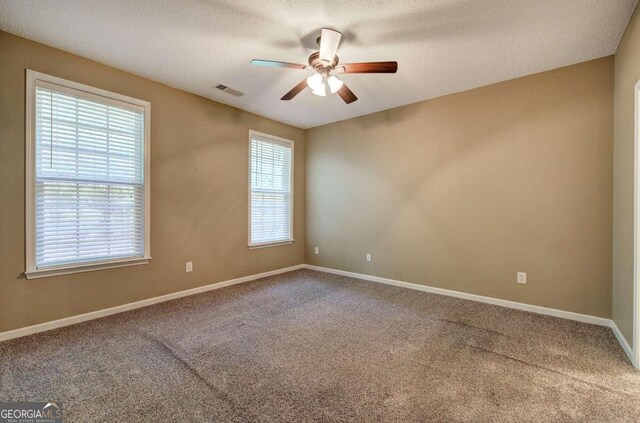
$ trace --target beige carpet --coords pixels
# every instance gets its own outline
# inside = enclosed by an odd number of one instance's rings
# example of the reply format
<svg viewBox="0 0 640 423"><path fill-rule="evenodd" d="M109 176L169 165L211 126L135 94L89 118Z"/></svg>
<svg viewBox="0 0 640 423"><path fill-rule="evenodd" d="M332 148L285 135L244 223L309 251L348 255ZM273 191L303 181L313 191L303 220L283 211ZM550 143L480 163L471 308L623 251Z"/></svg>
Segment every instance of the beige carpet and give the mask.
<svg viewBox="0 0 640 423"><path fill-rule="evenodd" d="M640 422L640 374L633 370L609 329L590 325L332 275L303 270L227 288L20 339L0 343L0 401L57 400L63 402L67 422L169 422L324 421L545 422L589 421L598 422Z"/></svg>

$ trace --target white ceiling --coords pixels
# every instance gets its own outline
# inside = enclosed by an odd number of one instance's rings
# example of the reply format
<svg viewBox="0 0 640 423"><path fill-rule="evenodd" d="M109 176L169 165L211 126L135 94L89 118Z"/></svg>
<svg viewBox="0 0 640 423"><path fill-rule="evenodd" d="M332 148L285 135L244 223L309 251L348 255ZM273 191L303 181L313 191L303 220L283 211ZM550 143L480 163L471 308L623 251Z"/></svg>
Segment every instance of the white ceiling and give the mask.
<svg viewBox="0 0 640 423"><path fill-rule="evenodd" d="M0 29L28 38L227 104L302 128L307 128L366 114L604 56L614 53L638 0L375 0L355 1L333 0L240 0L222 1L200 0L0 0ZM342 62L397 60L400 67L396 75L351 74L342 77L360 100L350 105L344 104L338 96L318 97L305 90L289 103L278 99L310 73L301 70L253 67L248 61L257 58L303 63L316 48L315 39L322 27L330 27L345 34L337 52ZM238 98L213 89L218 82L247 93Z"/></svg>

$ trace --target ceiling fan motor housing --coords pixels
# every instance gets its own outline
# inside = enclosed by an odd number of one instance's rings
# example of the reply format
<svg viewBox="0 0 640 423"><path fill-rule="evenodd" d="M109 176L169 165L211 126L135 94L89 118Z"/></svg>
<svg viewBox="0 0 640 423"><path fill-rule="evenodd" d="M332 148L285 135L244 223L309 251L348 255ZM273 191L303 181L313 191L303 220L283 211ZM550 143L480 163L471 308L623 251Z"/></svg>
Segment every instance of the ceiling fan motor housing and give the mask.
<svg viewBox="0 0 640 423"><path fill-rule="evenodd" d="M326 69L326 74L332 70L338 65L339 59L337 55L335 55L333 61L329 65L325 65L320 59L319 52L315 52L309 56L308 62L310 66L314 68L317 72L322 73L322 70Z"/></svg>

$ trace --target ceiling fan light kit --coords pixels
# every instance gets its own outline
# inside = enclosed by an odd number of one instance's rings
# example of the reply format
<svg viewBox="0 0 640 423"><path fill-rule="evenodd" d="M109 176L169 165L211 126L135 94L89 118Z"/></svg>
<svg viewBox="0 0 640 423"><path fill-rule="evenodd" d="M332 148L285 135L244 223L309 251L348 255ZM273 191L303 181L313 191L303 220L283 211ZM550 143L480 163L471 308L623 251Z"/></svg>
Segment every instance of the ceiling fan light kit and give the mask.
<svg viewBox="0 0 640 423"><path fill-rule="evenodd" d="M337 93L347 105L358 99L342 80L331 73L397 73L397 62L393 61L385 62L370 62L339 65L339 59L336 53L342 34L336 31L328 29L322 29L318 42L320 50L311 54L308 60L309 65L257 59L252 60L251 64L259 66L278 67L305 70L314 70L314 74L299 83L280 99L288 102L308 86L316 96L327 96L327 91L333 94Z"/></svg>
<svg viewBox="0 0 640 423"><path fill-rule="evenodd" d="M331 94L333 94L343 87L344 82L335 76L332 75L328 77L319 73L314 74L306 79L307 84L311 89L313 94L320 96L326 96L327 92L327 85Z"/></svg>
<svg viewBox="0 0 640 423"><path fill-rule="evenodd" d="M344 82L335 76L332 75L327 78L327 82L329 86L330 90L331 93L335 93L339 90L341 89L344 84Z"/></svg>

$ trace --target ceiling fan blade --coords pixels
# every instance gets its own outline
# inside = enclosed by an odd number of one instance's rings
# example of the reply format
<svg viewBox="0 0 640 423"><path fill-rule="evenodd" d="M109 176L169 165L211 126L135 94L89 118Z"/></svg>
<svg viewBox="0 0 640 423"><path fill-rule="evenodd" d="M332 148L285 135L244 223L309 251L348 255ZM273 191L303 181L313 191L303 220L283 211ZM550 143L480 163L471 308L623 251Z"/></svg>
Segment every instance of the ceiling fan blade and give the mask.
<svg viewBox="0 0 640 423"><path fill-rule="evenodd" d="M342 64L336 67L335 72L340 73L396 73L397 71L398 65L396 61L388 61L386 62L368 62L360 63Z"/></svg>
<svg viewBox="0 0 640 423"><path fill-rule="evenodd" d="M250 63L257 66L274 67L288 68L297 69L313 69L307 65L291 63L276 61L257 59L253 59Z"/></svg>
<svg viewBox="0 0 640 423"><path fill-rule="evenodd" d="M292 99L303 90L307 86L307 82L306 79L304 79L282 97L281 100L287 101Z"/></svg>
<svg viewBox="0 0 640 423"><path fill-rule="evenodd" d="M337 93L343 100L346 104L350 104L358 99L352 91L348 88L346 84L343 84L341 88L337 91Z"/></svg>
<svg viewBox="0 0 640 423"><path fill-rule="evenodd" d="M320 47L319 56L320 60L328 64L332 63L336 54L337 50L342 34L336 31L328 29L322 29L321 34L320 43Z"/></svg>

